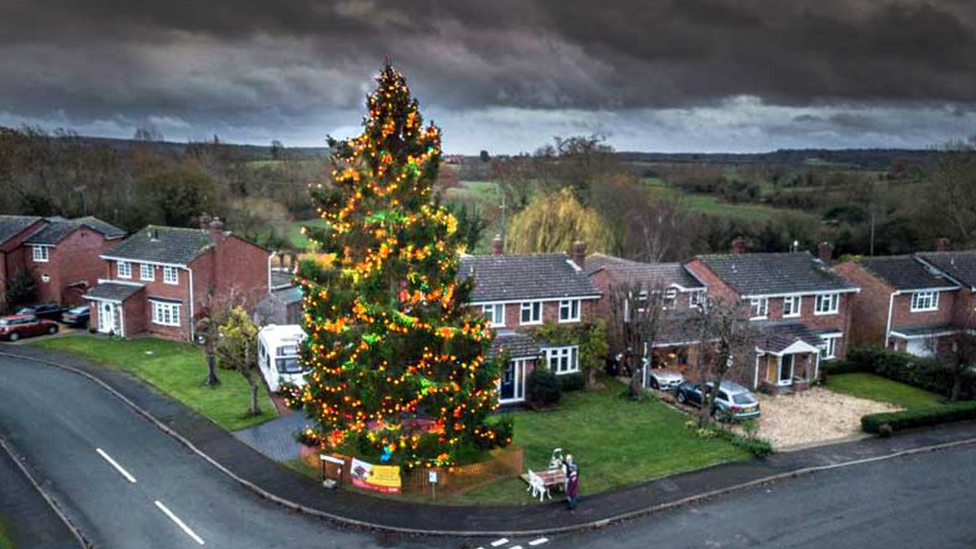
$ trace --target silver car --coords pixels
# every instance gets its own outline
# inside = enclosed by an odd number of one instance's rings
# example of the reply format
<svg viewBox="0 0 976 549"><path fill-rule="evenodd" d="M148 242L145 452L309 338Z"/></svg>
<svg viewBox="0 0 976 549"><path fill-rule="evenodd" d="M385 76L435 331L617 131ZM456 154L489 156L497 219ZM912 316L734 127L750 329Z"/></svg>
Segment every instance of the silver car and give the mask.
<svg viewBox="0 0 976 549"><path fill-rule="evenodd" d="M684 378L682 374L676 371L664 368L657 368L648 371L648 383L651 388L664 391L674 391L684 382Z"/></svg>

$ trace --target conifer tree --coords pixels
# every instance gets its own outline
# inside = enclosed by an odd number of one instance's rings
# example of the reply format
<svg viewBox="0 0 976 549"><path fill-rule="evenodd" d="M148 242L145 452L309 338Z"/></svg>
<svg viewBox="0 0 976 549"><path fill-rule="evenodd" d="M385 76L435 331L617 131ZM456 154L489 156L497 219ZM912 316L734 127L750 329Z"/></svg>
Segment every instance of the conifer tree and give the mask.
<svg viewBox="0 0 976 549"><path fill-rule="evenodd" d="M320 260L304 260L299 267L299 278L304 294L304 327L308 335L302 358L310 372L303 398L309 417L317 422L318 430L307 434L327 447L345 449L363 457L410 466L455 463L459 451L473 444L483 448L507 444L510 433L501 433L488 422L488 413L497 406L498 367L484 358L493 336L484 318L468 309L470 282L457 280L460 253L464 252L455 218L439 204L432 191L441 155L440 130L432 124L426 126L402 75L388 63L377 77L378 87L367 99L368 115L364 117L362 135L345 141L329 140L333 164L332 185L316 185L310 190L323 226L304 228L308 238L321 250Z"/></svg>

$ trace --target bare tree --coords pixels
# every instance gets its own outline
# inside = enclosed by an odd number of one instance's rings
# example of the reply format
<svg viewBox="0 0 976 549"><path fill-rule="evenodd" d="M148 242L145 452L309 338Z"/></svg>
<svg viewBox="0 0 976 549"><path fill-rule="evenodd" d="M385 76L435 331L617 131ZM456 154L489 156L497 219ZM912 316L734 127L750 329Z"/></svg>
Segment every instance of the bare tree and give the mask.
<svg viewBox="0 0 976 549"><path fill-rule="evenodd" d="M949 396L950 401L958 401L961 395L963 382L967 373L976 363L976 310L969 309L960 330L946 338L940 354L938 348L933 349L942 360L947 364L951 371L953 381Z"/></svg>
<svg viewBox="0 0 976 549"><path fill-rule="evenodd" d="M221 383L216 372L218 347L220 336L220 326L226 322L230 316L231 310L236 306L242 306L246 300L236 289L232 288L226 295L217 295L211 291L206 295L204 306L197 317L194 328L197 343L201 345L206 358L208 372L204 384L214 388Z"/></svg>
<svg viewBox="0 0 976 549"><path fill-rule="evenodd" d="M647 373L645 371L651 360L650 355L665 325L668 305L667 289L663 284L628 279L609 285L610 303L610 319L608 323L608 335L615 348L623 350L624 363L632 370L628 393L631 399L639 398L643 393Z"/></svg>
<svg viewBox="0 0 976 549"><path fill-rule="evenodd" d="M935 167L930 175L929 182L932 198L929 202L938 205L937 217L948 220L953 230L962 242L970 243L976 235L976 135L967 141L949 143L939 158Z"/></svg>
<svg viewBox="0 0 976 549"><path fill-rule="evenodd" d="M696 368L702 388L702 404L699 417L699 427L706 427L714 413L716 397L722 382L734 368L746 365L754 352L758 331L749 321L747 304L741 300L730 300L722 298L713 298L703 306L693 310L688 320L698 340L698 354L696 362Z"/></svg>
<svg viewBox="0 0 976 549"><path fill-rule="evenodd" d="M638 259L647 262L660 262L670 258L682 258L688 255L693 239L688 236L694 233L694 226L691 215L680 197L658 196L649 201L645 207L633 209L625 219L625 243L627 250Z"/></svg>

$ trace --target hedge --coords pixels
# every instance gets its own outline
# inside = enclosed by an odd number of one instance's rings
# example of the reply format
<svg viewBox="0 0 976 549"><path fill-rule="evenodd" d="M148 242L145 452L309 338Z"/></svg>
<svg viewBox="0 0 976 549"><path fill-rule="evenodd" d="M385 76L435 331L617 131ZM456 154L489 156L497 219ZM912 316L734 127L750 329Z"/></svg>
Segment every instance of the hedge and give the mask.
<svg viewBox="0 0 976 549"><path fill-rule="evenodd" d="M892 432L918 427L929 426L959 421L976 419L976 402L968 401L904 411L900 412L871 414L863 416L861 420L862 429L866 432L873 433L881 433L883 425L889 425Z"/></svg>
<svg viewBox="0 0 976 549"><path fill-rule="evenodd" d="M586 388L586 378L583 373L573 373L571 374L566 374L558 376L563 393L564 392L580 391Z"/></svg>
<svg viewBox="0 0 976 549"><path fill-rule="evenodd" d="M824 370L827 376L848 373L860 372L871 373L942 395L947 396L951 393L955 373L952 368L946 366L935 359L919 357L906 353L868 347L860 347L849 350L846 359L829 363ZM964 400L976 397L976 372L971 370L964 372L960 394L960 399Z"/></svg>
<svg viewBox="0 0 976 549"><path fill-rule="evenodd" d="M535 369L529 374L527 382L527 392L530 403L541 406L550 406L558 403L562 396L562 386L560 381L556 375L550 371L539 369Z"/></svg>

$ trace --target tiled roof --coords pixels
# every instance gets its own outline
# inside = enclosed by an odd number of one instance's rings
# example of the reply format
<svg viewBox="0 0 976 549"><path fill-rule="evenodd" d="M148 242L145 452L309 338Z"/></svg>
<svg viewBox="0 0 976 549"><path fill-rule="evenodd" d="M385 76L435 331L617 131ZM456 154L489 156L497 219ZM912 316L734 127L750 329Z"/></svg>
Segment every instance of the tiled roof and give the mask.
<svg viewBox="0 0 976 549"><path fill-rule="evenodd" d="M475 303L480 302L598 296L599 292L582 270L577 268L566 254L501 254L491 255L462 256L458 276L463 279L474 276L475 286L470 300Z"/></svg>
<svg viewBox="0 0 976 549"><path fill-rule="evenodd" d="M681 263L644 263L602 254L594 254L586 259L585 266L586 274L591 275L604 269L611 273L613 279L619 281L628 281L649 286L660 284L666 286L674 285L689 289L696 288L704 289L704 285L689 273Z"/></svg>
<svg viewBox="0 0 976 549"><path fill-rule="evenodd" d="M289 304L301 302L303 297L301 287L297 286L293 286L283 289L273 290L273 295L285 304Z"/></svg>
<svg viewBox="0 0 976 549"><path fill-rule="evenodd" d="M289 272L277 270L271 270L271 287L280 289L287 288L294 286L295 284L293 275Z"/></svg>
<svg viewBox="0 0 976 549"><path fill-rule="evenodd" d="M757 347L766 352L779 353L788 348L799 340L817 348L824 343L818 332L809 328L800 322L778 322L762 325L760 329L761 335Z"/></svg>
<svg viewBox="0 0 976 549"><path fill-rule="evenodd" d="M943 276L934 272L919 261L913 256L904 255L896 256L865 258L856 261L868 271L898 290L910 290L948 288L956 288L955 284Z"/></svg>
<svg viewBox="0 0 976 549"><path fill-rule="evenodd" d="M103 235L109 239L125 237L125 231L99 219L91 216L77 219L48 218L49 223L26 240L25 244L53 245L58 243L73 230L80 226L84 226Z"/></svg>
<svg viewBox="0 0 976 549"><path fill-rule="evenodd" d="M773 253L705 255L698 258L714 273L738 292L741 296L760 295L774 295L809 292L820 292L853 290L857 288L830 270L824 263L806 251L799 253Z"/></svg>
<svg viewBox="0 0 976 549"><path fill-rule="evenodd" d="M135 261L141 261L182 265L186 265L212 245L211 239L207 230L198 229L149 226L126 239L106 252L104 256Z"/></svg>
<svg viewBox="0 0 976 549"><path fill-rule="evenodd" d="M944 272L954 279L971 288L976 288L976 251L960 251L956 252L938 252L920 253L916 255L920 258Z"/></svg>
<svg viewBox="0 0 976 549"><path fill-rule="evenodd" d="M122 302L143 290L143 286L132 284L126 284L111 282L102 282L88 291L85 297L88 298Z"/></svg>
<svg viewBox="0 0 976 549"><path fill-rule="evenodd" d="M513 331L500 331L496 335L487 354L488 358L493 358L507 351L509 358L515 358L538 357L541 353L539 344L529 335Z"/></svg>
<svg viewBox="0 0 976 549"><path fill-rule="evenodd" d="M41 219L40 217L32 216L0 215L0 246L8 240L19 234L31 225Z"/></svg>

